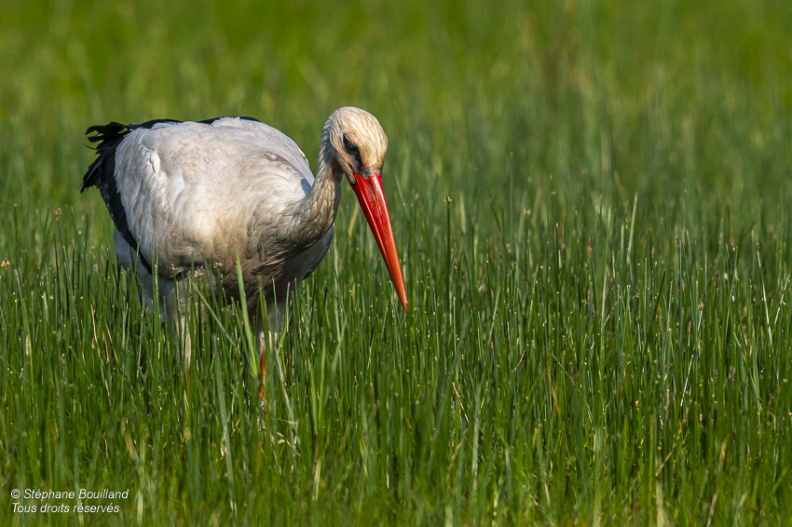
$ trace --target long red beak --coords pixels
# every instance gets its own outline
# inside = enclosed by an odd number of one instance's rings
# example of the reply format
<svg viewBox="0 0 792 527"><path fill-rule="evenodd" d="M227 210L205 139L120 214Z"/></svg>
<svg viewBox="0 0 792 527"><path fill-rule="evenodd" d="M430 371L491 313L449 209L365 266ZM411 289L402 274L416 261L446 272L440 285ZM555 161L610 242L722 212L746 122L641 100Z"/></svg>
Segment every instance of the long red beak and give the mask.
<svg viewBox="0 0 792 527"><path fill-rule="evenodd" d="M376 173L367 178L355 173L356 184L353 188L378 245L384 259L397 294L405 313L408 304L398 255L394 239L380 173Z"/></svg>

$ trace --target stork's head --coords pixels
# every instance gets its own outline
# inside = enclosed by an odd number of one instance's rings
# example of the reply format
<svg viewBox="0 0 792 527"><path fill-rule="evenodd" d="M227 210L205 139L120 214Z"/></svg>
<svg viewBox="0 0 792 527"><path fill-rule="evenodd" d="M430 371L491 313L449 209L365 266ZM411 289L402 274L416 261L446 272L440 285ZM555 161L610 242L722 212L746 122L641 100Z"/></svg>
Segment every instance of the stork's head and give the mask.
<svg viewBox="0 0 792 527"><path fill-rule="evenodd" d="M388 144L387 136L376 118L364 110L354 107L342 107L334 112L327 121L324 127L322 137L322 147L325 151L326 161L336 170L343 172L355 193L380 249L403 308L407 311L407 300L398 255L396 248L382 183L382 171Z"/></svg>
<svg viewBox="0 0 792 527"><path fill-rule="evenodd" d="M375 173L381 174L388 146L387 136L376 118L364 110L354 107L342 107L334 112L326 122L323 132L323 138L329 143L332 159L343 172L352 186L356 185L356 174L366 177Z"/></svg>

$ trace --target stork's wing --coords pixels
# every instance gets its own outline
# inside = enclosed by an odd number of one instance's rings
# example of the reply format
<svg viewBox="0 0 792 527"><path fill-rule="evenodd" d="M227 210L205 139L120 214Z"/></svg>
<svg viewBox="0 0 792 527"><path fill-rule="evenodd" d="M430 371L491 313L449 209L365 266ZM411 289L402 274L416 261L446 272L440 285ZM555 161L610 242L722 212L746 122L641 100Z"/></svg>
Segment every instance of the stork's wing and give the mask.
<svg viewBox="0 0 792 527"><path fill-rule="evenodd" d="M148 262L158 261L160 274L170 275L203 261L221 262L231 260L249 248L251 219L264 213L272 223L291 205L305 197L314 181L304 154L292 140L274 128L249 118L219 118L201 122L153 121L139 125L123 125L116 123L88 130L98 132L98 156L85 176L83 189L94 184L99 188L118 230L131 247L139 246L141 256Z"/></svg>

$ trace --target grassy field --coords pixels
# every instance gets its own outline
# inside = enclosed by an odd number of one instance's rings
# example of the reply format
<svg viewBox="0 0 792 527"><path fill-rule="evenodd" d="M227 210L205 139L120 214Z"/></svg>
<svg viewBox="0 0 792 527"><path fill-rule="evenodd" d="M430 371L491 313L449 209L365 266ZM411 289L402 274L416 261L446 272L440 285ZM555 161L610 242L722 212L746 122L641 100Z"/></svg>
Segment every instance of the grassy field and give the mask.
<svg viewBox="0 0 792 527"><path fill-rule="evenodd" d="M786 525L792 519L792 104L792 3L783 1L705 1L377 2L318 7L311 3L99 2L10 0L0 16L0 453L0 525L111 525ZM94 156L82 134L89 124L157 118L198 119L227 114L256 116L295 138L315 166L321 126L334 108L347 104L362 106L380 118L391 144L384 177L411 304L409 315L401 312L375 245L348 190L341 201L334 245L323 264L295 295L278 353L271 353L265 403L258 405L256 373L247 366L242 312L207 301L212 318L192 321L193 365L185 376L172 331L140 306L136 277L119 269L113 255L111 221L96 190L79 194L82 175ZM118 497L36 497L35 491L81 492L129 492ZM80 507L118 507L105 512Z"/></svg>

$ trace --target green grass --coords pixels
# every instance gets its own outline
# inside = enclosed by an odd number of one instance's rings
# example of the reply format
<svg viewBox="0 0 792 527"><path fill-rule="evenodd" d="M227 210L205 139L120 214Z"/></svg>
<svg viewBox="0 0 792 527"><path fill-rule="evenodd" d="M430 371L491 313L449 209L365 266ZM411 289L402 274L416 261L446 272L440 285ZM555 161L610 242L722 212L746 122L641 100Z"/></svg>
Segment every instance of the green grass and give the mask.
<svg viewBox="0 0 792 527"><path fill-rule="evenodd" d="M190 2L10 2L0 20L0 293L0 525L54 524L303 525L529 525L533 524L784 525L792 515L792 212L792 36L792 3L779 1L669 2L504 2L364 3L323 9L307 3L212 5ZM253 115L287 132L315 161L321 125L334 108L356 104L378 115L391 141L384 179L412 307L402 314L375 245L346 192L337 221L336 240L326 260L296 294L277 354L270 353L265 404L259 407L255 372L246 366L245 324L241 311L208 301L211 318L193 322L194 363L185 377L171 329L141 307L135 277L115 264L109 218L97 192L78 193L82 175L93 157L82 134L89 124L167 117L194 119L226 114ZM77 513L78 500L11 499L12 489L73 490L130 490L128 499L83 501L82 505L119 505L119 513ZM70 513L13 513L13 501L26 506L65 503Z"/></svg>

